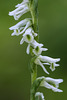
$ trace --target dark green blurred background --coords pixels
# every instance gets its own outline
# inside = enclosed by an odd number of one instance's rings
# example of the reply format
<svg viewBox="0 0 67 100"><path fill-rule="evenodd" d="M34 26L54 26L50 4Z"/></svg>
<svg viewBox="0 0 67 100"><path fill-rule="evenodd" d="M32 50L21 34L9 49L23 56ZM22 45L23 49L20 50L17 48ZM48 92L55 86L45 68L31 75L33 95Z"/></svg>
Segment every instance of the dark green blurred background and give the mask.
<svg viewBox="0 0 67 100"><path fill-rule="evenodd" d="M15 9L15 5L22 2L22 0L0 0L0 100L31 100L29 99L30 91L30 72L29 68L30 56L26 54L26 48L27 44L20 45L21 36L17 37L16 36L12 37L11 36L12 31L9 30L9 27L16 24L19 21L15 21L13 17L9 17L8 15L9 11L11 11ZM60 88L65 92L61 93L55 93L50 90L41 87L38 91L43 91L46 100L67 100L67 80L66 75L67 77L67 0L39 0L39 28L40 42L41 42L49 49L48 51L43 53L43 55L46 55L57 58L60 57L61 59L60 64L61 66L57 68L56 69L54 72L52 72L48 69L50 73L50 75L49 76L55 78L60 78L64 79L64 83L62 84L60 84ZM38 76L48 76L48 75L45 74L40 66L38 66ZM23 17L19 20L23 19L28 16L29 18L30 14L26 14L22 16Z"/></svg>

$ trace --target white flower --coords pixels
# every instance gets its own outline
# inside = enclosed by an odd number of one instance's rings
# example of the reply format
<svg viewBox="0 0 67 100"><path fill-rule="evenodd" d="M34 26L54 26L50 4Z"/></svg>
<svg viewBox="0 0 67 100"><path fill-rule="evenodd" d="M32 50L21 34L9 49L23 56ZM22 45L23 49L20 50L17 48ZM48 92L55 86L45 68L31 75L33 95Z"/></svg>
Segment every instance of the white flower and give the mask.
<svg viewBox="0 0 67 100"><path fill-rule="evenodd" d="M44 97L43 93L37 92L36 91L35 98L37 98L37 100L38 100L39 97L39 100L45 100Z"/></svg>
<svg viewBox="0 0 67 100"><path fill-rule="evenodd" d="M60 65L55 63L61 60L59 59L61 58L55 59L51 58L51 57L39 55L36 59L35 62L35 63L39 65L43 68L44 68L43 64L48 65L50 65L50 69L53 71L56 69L54 68ZM43 62L45 63L42 63Z"/></svg>
<svg viewBox="0 0 67 100"><path fill-rule="evenodd" d="M29 7L28 2L25 2L28 0L23 0L25 1L20 4L16 5L17 8L13 11L9 12L10 17L11 16L14 16L14 19L17 20L24 14L28 12L29 11Z"/></svg>
<svg viewBox="0 0 67 100"><path fill-rule="evenodd" d="M25 19L19 22L15 25L9 28L10 30L14 30L15 31L11 34L12 36L17 35L17 36L23 33L24 31L25 33L25 31L28 27L32 25L31 20L28 18Z"/></svg>
<svg viewBox="0 0 67 100"><path fill-rule="evenodd" d="M40 44L36 42L36 44L34 40L35 45L33 51L33 53L37 56L41 54L43 50L44 51L45 51L49 50L46 48L42 48L43 44Z"/></svg>
<svg viewBox="0 0 67 100"><path fill-rule="evenodd" d="M20 44L23 44L24 41L28 43L32 43L34 39L33 35L30 33L25 33L24 32L23 37L20 42Z"/></svg>
<svg viewBox="0 0 67 100"><path fill-rule="evenodd" d="M34 32L32 28L33 27L29 27L25 32L23 35L23 37L20 42L20 44L23 44L24 41L28 43L27 51L26 49L26 51L28 55L30 51L30 47L34 40L34 37L38 36L36 35L38 34Z"/></svg>
<svg viewBox="0 0 67 100"><path fill-rule="evenodd" d="M30 51L30 47L33 41L34 41L34 37L32 33L32 29L30 28L28 28L23 35L23 38L21 39L20 44L23 44L24 41L28 43L27 51L26 51L28 55Z"/></svg>
<svg viewBox="0 0 67 100"><path fill-rule="evenodd" d="M62 83L63 81L63 79L55 79L48 77L45 78L44 76L44 80L41 82L40 86L43 86L49 89L51 89L55 92L64 92L62 90L58 89L59 85L59 83Z"/></svg>
<svg viewBox="0 0 67 100"><path fill-rule="evenodd" d="M32 43L34 39L34 36L33 36L31 31L28 29L27 29L23 35L23 37L20 42L20 44L23 44L24 41L28 43Z"/></svg>

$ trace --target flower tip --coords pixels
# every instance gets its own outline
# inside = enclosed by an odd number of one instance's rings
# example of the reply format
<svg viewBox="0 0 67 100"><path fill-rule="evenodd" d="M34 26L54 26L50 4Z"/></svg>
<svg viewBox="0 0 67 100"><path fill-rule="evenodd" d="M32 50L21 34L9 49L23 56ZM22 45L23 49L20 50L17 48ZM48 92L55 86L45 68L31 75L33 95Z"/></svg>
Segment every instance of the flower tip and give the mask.
<svg viewBox="0 0 67 100"><path fill-rule="evenodd" d="M60 58L57 59L60 61Z"/></svg>
<svg viewBox="0 0 67 100"><path fill-rule="evenodd" d="M58 93L59 92L63 92L64 91L59 89Z"/></svg>
<svg viewBox="0 0 67 100"><path fill-rule="evenodd" d="M15 15L14 18L15 20L19 20L18 19Z"/></svg>
<svg viewBox="0 0 67 100"><path fill-rule="evenodd" d="M30 45L29 43L26 51L27 54L31 53L30 52Z"/></svg>
<svg viewBox="0 0 67 100"><path fill-rule="evenodd" d="M63 92L63 90L60 91Z"/></svg>
<svg viewBox="0 0 67 100"><path fill-rule="evenodd" d="M47 73L46 74L50 75L48 74L50 73L46 70L47 71L43 71Z"/></svg>
<svg viewBox="0 0 67 100"><path fill-rule="evenodd" d="M59 83L62 83L63 81L63 79L59 79Z"/></svg>
<svg viewBox="0 0 67 100"><path fill-rule="evenodd" d="M22 42L20 40L20 45L22 45Z"/></svg>
<svg viewBox="0 0 67 100"><path fill-rule="evenodd" d="M20 6L22 4L18 4L15 6L16 8Z"/></svg>
<svg viewBox="0 0 67 100"><path fill-rule="evenodd" d="M9 29L10 30L12 30L11 26Z"/></svg>
<svg viewBox="0 0 67 100"><path fill-rule="evenodd" d="M7 14L10 15L10 12Z"/></svg>
<svg viewBox="0 0 67 100"><path fill-rule="evenodd" d="M60 60L60 58L56 59L56 62L59 62Z"/></svg>
<svg viewBox="0 0 67 100"><path fill-rule="evenodd" d="M12 16L12 12L8 12L10 13L7 15Z"/></svg>
<svg viewBox="0 0 67 100"><path fill-rule="evenodd" d="M47 73L48 75L50 74L48 73Z"/></svg>
<svg viewBox="0 0 67 100"><path fill-rule="evenodd" d="M12 33L11 36L13 36Z"/></svg>
<svg viewBox="0 0 67 100"><path fill-rule="evenodd" d="M8 29L13 30L17 28L14 26L12 26Z"/></svg>
<svg viewBox="0 0 67 100"><path fill-rule="evenodd" d="M12 33L11 36L14 36L14 33Z"/></svg>
<svg viewBox="0 0 67 100"><path fill-rule="evenodd" d="M45 48L45 52L46 51L49 49Z"/></svg>

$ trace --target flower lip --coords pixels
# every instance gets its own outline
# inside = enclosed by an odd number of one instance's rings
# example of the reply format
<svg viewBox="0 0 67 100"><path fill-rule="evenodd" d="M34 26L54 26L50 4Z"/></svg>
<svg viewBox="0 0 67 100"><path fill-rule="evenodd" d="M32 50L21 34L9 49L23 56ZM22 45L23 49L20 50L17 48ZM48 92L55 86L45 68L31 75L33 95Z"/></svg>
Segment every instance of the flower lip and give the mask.
<svg viewBox="0 0 67 100"><path fill-rule="evenodd" d="M26 31L23 35L23 37L20 42L21 45L24 41L28 43L32 43L34 40L34 36L32 34L32 32L31 34L28 30L28 32Z"/></svg>
<svg viewBox="0 0 67 100"><path fill-rule="evenodd" d="M37 47L33 49L33 53L38 56L39 55L43 52L41 51L47 51L48 49L47 48L43 48L40 46L35 46Z"/></svg>
<svg viewBox="0 0 67 100"><path fill-rule="evenodd" d="M33 35L30 33L29 35L28 33L23 35L24 36L24 40L28 43L32 43L34 39Z"/></svg>

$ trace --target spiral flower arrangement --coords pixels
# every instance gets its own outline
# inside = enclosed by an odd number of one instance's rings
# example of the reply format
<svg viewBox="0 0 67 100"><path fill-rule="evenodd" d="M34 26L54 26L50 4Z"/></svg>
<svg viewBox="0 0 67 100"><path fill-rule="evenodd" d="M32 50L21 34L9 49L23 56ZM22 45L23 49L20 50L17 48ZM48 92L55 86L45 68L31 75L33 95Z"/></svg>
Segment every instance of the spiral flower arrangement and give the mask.
<svg viewBox="0 0 67 100"><path fill-rule="evenodd" d="M43 94L44 93L37 92L38 87L40 86L44 87L48 89L50 89L55 92L64 92L60 89L59 88L59 83L62 83L63 81L63 79L55 79L48 77L43 76L41 77L37 77L37 67L38 65L42 67L43 71L47 74L49 74L49 73L45 67L45 65L49 66L50 70L53 71L60 65L56 63L60 61L60 58L55 59L47 56L43 56L42 53L43 51L47 51L48 49L43 47L45 46L41 43L39 43L39 39L38 36L39 38L38 29L38 0L23 0L23 2L15 6L16 8L16 9L10 12L9 11L9 15L14 17L15 20L17 20L24 14L28 12L31 13L31 18L26 18L19 22L15 25L9 28L11 30L13 30L13 34L12 32L11 36L16 36L14 35L18 36L21 35L21 39L20 42L21 46L25 41L28 45L26 51L26 52L28 55L31 54L31 60L30 64L31 74L31 87L30 100L45 100Z"/></svg>

